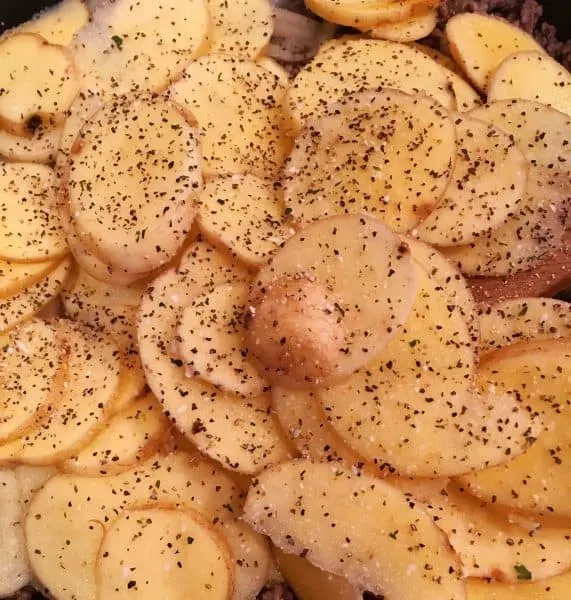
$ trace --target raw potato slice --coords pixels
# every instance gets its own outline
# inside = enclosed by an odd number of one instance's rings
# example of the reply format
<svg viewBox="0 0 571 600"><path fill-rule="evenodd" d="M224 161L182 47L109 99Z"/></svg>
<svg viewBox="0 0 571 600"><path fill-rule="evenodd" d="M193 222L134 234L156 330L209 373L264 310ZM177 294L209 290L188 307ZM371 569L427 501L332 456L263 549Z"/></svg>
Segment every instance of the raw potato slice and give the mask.
<svg viewBox="0 0 571 600"><path fill-rule="evenodd" d="M46 129L40 127L29 137L21 137L0 129L0 156L7 160L21 162L31 162L43 164L52 162L55 158L59 142L62 135L62 128L58 127Z"/></svg>
<svg viewBox="0 0 571 600"><path fill-rule="evenodd" d="M430 7L418 14L414 13L409 17L403 20L392 23L380 23L370 30L371 37L378 39L384 39L397 42L412 42L427 37L436 27L438 20L438 11L434 8Z"/></svg>
<svg viewBox="0 0 571 600"><path fill-rule="evenodd" d="M68 252L65 236L57 213L54 192L55 179L53 170L46 166L30 164L5 164L0 165L0 255L4 260L27 261L34 262L60 258Z"/></svg>
<svg viewBox="0 0 571 600"><path fill-rule="evenodd" d="M254 529L269 536L277 547L289 553L301 554L318 567L345 577L355 586L386 597L413 600L420 597L459 600L466 598L457 558L445 538L426 513L409 502L400 491L378 479L366 476L355 476L326 464L315 464L302 460L283 463L262 473L249 490L243 517Z"/></svg>
<svg viewBox="0 0 571 600"><path fill-rule="evenodd" d="M215 178L205 183L201 196L197 220L200 228L214 243L221 243L239 258L253 267L257 267L266 262L269 257L291 233L289 228L285 227L283 220L283 208L275 185L252 175L247 174Z"/></svg>
<svg viewBox="0 0 571 600"><path fill-rule="evenodd" d="M195 213L195 202L202 185L200 162L199 132L188 124L180 107L169 101L143 97L138 99L126 98L110 103L92 117L82 129L76 146L72 151L67 178L69 209L78 232L87 239L90 248L112 267L134 273L150 272L171 260L189 233Z"/></svg>
<svg viewBox="0 0 571 600"><path fill-rule="evenodd" d="M30 319L59 294L63 288L71 270L71 260L66 258L57 265L47 276L31 286L13 295L0 300L0 334L7 332L25 321Z"/></svg>
<svg viewBox="0 0 571 600"><path fill-rule="evenodd" d="M27 515L29 505L35 493L42 488L49 479L59 472L55 467L43 467L20 465L13 469L18 483L19 493L19 498L23 516Z"/></svg>
<svg viewBox="0 0 571 600"><path fill-rule="evenodd" d="M519 52L510 56L503 61L491 78L488 93L488 101L495 101L515 98L533 100L549 106L571 116L571 75L565 68L543 52L539 51Z"/></svg>
<svg viewBox="0 0 571 600"><path fill-rule="evenodd" d="M284 200L288 216L302 224L336 214L368 214L377 218L395 231L404 232L414 227L435 208L450 182L456 150L456 138L454 122L437 102L424 95L411 96L395 89L351 94L328 108L328 112L318 120L308 122L289 156L284 169Z"/></svg>
<svg viewBox="0 0 571 600"><path fill-rule="evenodd" d="M528 164L526 158L510 136L491 124L467 116L455 118L457 137L457 149L451 180L440 203L415 230L414 234L427 243L438 246L459 246L472 242L480 235L496 228L507 221L516 210L525 193L528 176Z"/></svg>
<svg viewBox="0 0 571 600"><path fill-rule="evenodd" d="M568 600L571 589L571 571L542 581L528 583L522 582L515 585L514 584L491 582L474 579L467 581L468 600L516 600L560 600Z"/></svg>
<svg viewBox="0 0 571 600"><path fill-rule="evenodd" d="M132 406L134 402L145 390L147 385L142 367L140 363L135 367L123 358L123 362L120 374L119 386L112 404L113 413L117 414Z"/></svg>
<svg viewBox="0 0 571 600"><path fill-rule="evenodd" d="M176 339L178 348L176 354L184 361L187 377L197 376L223 390L248 397L260 395L269 389L269 385L259 373L246 348L246 330L245 325L248 308L249 286L244 282L217 286L214 290L196 296L182 311L176 334Z"/></svg>
<svg viewBox="0 0 571 600"><path fill-rule="evenodd" d="M411 43L410 46L422 52L431 58L440 65L451 71L462 78L464 78L465 74L459 65L448 55L434 48L423 43Z"/></svg>
<svg viewBox="0 0 571 600"><path fill-rule="evenodd" d="M482 308L479 315L480 333L480 345L483 352L490 352L518 342L546 340L556 338L571 338L571 304L566 302L548 298L516 298Z"/></svg>
<svg viewBox="0 0 571 600"><path fill-rule="evenodd" d="M249 349L272 382L290 387L310 387L314 385L326 385L343 378L377 357L407 319L415 298L416 286L414 269L408 246L379 221L362 215L342 215L315 222L288 240L260 271L252 286L250 298Z"/></svg>
<svg viewBox="0 0 571 600"><path fill-rule="evenodd" d="M2 469L0 473L0 546L2 550L2 559L0 563L0 597L5 598L12 596L31 581L32 574L28 565L26 543L22 523L22 514L19 499L19 491L16 477L13 471Z"/></svg>
<svg viewBox="0 0 571 600"><path fill-rule="evenodd" d="M285 108L291 121L291 128L297 133L301 130L308 119L319 117L331 105L342 100L349 94L370 89L383 88L394 88L410 94L424 93L432 97L447 108L454 108L454 97L450 89L446 73L425 54L408 46L389 41L343 38L323 44L316 57L295 78L288 92Z"/></svg>
<svg viewBox="0 0 571 600"><path fill-rule="evenodd" d="M453 16L447 23L445 29L446 38L453 58L459 64L475 86L482 92L488 91L491 76L505 59L513 53L532 50L544 53L543 49L531 36L515 26L504 20L493 16L467 12ZM537 83L536 77L532 77L532 82Z"/></svg>
<svg viewBox="0 0 571 600"><path fill-rule="evenodd" d="M59 339L55 327L38 320L30 322L10 332L6 341L0 349L0 442L4 443L19 437L29 429L59 401L67 371L67 353L63 340Z"/></svg>
<svg viewBox="0 0 571 600"><path fill-rule="evenodd" d="M288 148L288 141L282 129L282 113L280 104L281 84L278 77L263 67L253 62L221 55L209 55L196 60L187 66L181 79L170 88L170 97L191 112L204 132L202 146L204 163L203 170L205 175L221 175L248 172L263 178L272 178L279 173Z"/></svg>
<svg viewBox="0 0 571 600"><path fill-rule="evenodd" d="M502 465L465 476L461 480L471 492L485 500L518 509L547 515L552 514L569 518L571 514L569 502L571 491L571 339L553 339L536 342L524 342L506 347L485 357L479 368L478 378L481 388L493 387L497 390L506 392L540 416L546 427L531 448L521 455Z"/></svg>
<svg viewBox="0 0 571 600"><path fill-rule="evenodd" d="M184 600L188 598L198 598L206 600L231 600L233 590L234 568L231 554L224 540L199 514L193 511L154 507L124 511L106 532L100 548L96 566L97 594L98 600L131 598L151 600L163 595L173 600Z"/></svg>
<svg viewBox="0 0 571 600"><path fill-rule="evenodd" d="M37 33L50 43L66 46L71 42L74 35L79 30L88 22L89 16L89 12L86 6L82 0L63 0L56 5L42 12L38 16L18 27L17 32Z"/></svg>
<svg viewBox="0 0 571 600"><path fill-rule="evenodd" d="M4 90L0 98L0 127L15 135L27 136L40 126L49 127L63 120L65 114L79 90L79 81L71 54L63 47L50 44L39 35L30 33L17 33L6 38L0 42L0 60L2 67L0 74L0 88Z"/></svg>
<svg viewBox="0 0 571 600"><path fill-rule="evenodd" d="M268 56L262 56L256 60L257 64L268 70L272 73L277 76L280 82L284 88L284 94L286 89L290 82L290 76L287 70L279 63L273 58Z"/></svg>
<svg viewBox="0 0 571 600"><path fill-rule="evenodd" d="M253 59L257 57L268 44L273 31L274 16L270 0L234 0L230 2L226 0L207 0L211 19L211 27L208 37L210 53L220 53L243 58Z"/></svg>
<svg viewBox="0 0 571 600"><path fill-rule="evenodd" d="M65 472L73 472L78 474L99 476L121 472L145 460L157 451L160 445L166 440L168 433L168 422L164 417L160 406L152 396L149 395L134 402L109 420L104 430L98 435L76 455L66 460L61 466Z"/></svg>
<svg viewBox="0 0 571 600"><path fill-rule="evenodd" d="M44 277L57 266L57 261L52 261L28 263L22 263L10 261L5 261L0 258L0 298L4 298L16 294L24 289L37 282Z"/></svg>

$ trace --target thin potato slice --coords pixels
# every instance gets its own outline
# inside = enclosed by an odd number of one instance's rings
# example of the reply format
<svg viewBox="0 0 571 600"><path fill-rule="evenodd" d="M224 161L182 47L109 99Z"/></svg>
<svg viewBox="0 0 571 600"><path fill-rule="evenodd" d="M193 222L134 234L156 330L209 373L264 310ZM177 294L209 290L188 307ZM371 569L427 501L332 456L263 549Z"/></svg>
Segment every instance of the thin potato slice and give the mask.
<svg viewBox="0 0 571 600"><path fill-rule="evenodd" d="M205 175L220 175L249 172L260 177L272 177L278 174L288 149L288 141L282 129L282 112L279 104L281 83L278 77L263 67L251 61L220 55L210 55L194 61L187 66L181 79L170 88L170 97L192 113L205 133L202 142L204 164L203 169Z"/></svg>
<svg viewBox="0 0 571 600"><path fill-rule="evenodd" d="M0 165L0 255L4 260L27 261L34 262L60 258L68 252L65 236L57 214L54 193L54 171L46 166L30 164L4 164Z"/></svg>
<svg viewBox="0 0 571 600"><path fill-rule="evenodd" d="M327 385L350 374L379 355L406 320L413 304L416 291L415 273L408 246L379 221L363 215L345 215L327 218L314 223L290 238L259 272L250 294L249 348L271 381L290 387L310 387L314 385Z"/></svg>
<svg viewBox="0 0 571 600"><path fill-rule="evenodd" d="M427 9L420 12L414 13L409 17L405 19L391 23L390 22L380 23L370 30L371 37L377 39L384 39L397 42L412 42L427 37L436 27L438 20L438 11L429 4Z"/></svg>
<svg viewBox="0 0 571 600"><path fill-rule="evenodd" d="M523 581L515 585L506 583L491 582L483 580L473 579L467 581L468 600L513 600L517 597L517 600L568 600L571 589L571 571L551 578L536 582L527 582ZM524 571L522 577L526 576Z"/></svg>
<svg viewBox="0 0 571 600"><path fill-rule="evenodd" d="M328 107L328 112L318 120L308 122L289 156L284 169L284 200L288 214L295 221L303 224L335 214L368 214L377 218L395 231L404 232L414 227L435 208L450 182L456 149L455 123L438 103L424 95L412 96L396 90L382 90L377 92L369 91L348 95L338 103Z"/></svg>
<svg viewBox="0 0 571 600"><path fill-rule="evenodd" d="M510 136L491 124L466 116L457 116L455 120L457 135L457 146L455 162L450 182L441 201L425 220L416 227L414 233L425 242L438 246L458 246L472 242L480 235L496 228L508 220L517 209L525 193L528 176L528 163L523 154Z"/></svg>
<svg viewBox="0 0 571 600"><path fill-rule="evenodd" d="M88 22L89 16L89 12L85 4L82 0L62 0L57 5L42 12L38 15L17 28L17 32L37 33L50 43L65 46L71 42L74 35L79 30Z"/></svg>
<svg viewBox="0 0 571 600"><path fill-rule="evenodd" d="M121 368L119 385L112 404L112 410L115 415L129 408L134 402L145 390L147 385L142 367L139 361L132 360L133 363L139 362L136 366L123 359Z"/></svg>
<svg viewBox="0 0 571 600"><path fill-rule="evenodd" d="M517 398L522 405L526 405L543 420L545 428L531 448L521 455L502 465L464 476L461 481L474 494L486 500L517 509L543 514L570 517L571 509L568 501L571 493L571 476L569 472L571 463L571 339L553 339L511 345L485 356L478 373L479 385L483 388L491 387Z"/></svg>
<svg viewBox="0 0 571 600"><path fill-rule="evenodd" d="M370 89L383 88L394 88L410 94L424 93L430 96L447 108L454 108L454 99L445 72L427 56L421 52L408 46L389 41L342 38L324 44L313 61L300 72L291 84L286 100L286 110L291 121L291 127L296 133L300 131L308 119L319 117L331 105L344 99L349 94Z"/></svg>
<svg viewBox="0 0 571 600"><path fill-rule="evenodd" d="M22 263L4 260L0 259L0 298L11 296L36 283L45 276L57 266L57 261L48 261L29 263Z"/></svg>
<svg viewBox="0 0 571 600"><path fill-rule="evenodd" d="M19 494L19 498L23 516L27 515L29 505L35 493L41 489L49 479L58 473L57 467L19 465L13 469L18 483Z"/></svg>
<svg viewBox="0 0 571 600"><path fill-rule="evenodd" d="M290 82L290 75L286 69L272 57L266 56L265 55L260 57L256 59L257 64L268 70L278 77L279 81L283 85L284 89L284 94L286 89Z"/></svg>
<svg viewBox="0 0 571 600"><path fill-rule="evenodd" d="M453 16L447 23L445 29L446 37L450 51L455 61L459 64L475 86L482 92L488 90L491 77L503 60L513 53L530 50L543 51L540 45L527 33L506 21L497 17L481 14L467 12Z"/></svg>
<svg viewBox="0 0 571 600"><path fill-rule="evenodd" d="M277 547L286 552L302 555L316 566L345 577L354 585L373 593L403 600L412 600L419 597L461 600L466 597L457 558L443 535L425 512L408 501L402 492L378 479L366 476L355 476L328 464L316 464L305 461L289 461L262 473L250 489L245 506L244 518L256 530L269 536Z"/></svg>
<svg viewBox="0 0 571 600"><path fill-rule="evenodd" d="M536 51L518 52L508 57L502 62L494 73L490 81L488 93L488 101L493 101L517 98L531 100L542 103L571 116L571 74L561 65L547 55L541 49Z"/></svg>
<svg viewBox="0 0 571 600"><path fill-rule="evenodd" d="M30 162L43 164L52 162L56 156L57 150L63 129L60 127L54 127L47 129L40 127L29 137L21 137L0 129L0 156L7 160L19 162Z"/></svg>

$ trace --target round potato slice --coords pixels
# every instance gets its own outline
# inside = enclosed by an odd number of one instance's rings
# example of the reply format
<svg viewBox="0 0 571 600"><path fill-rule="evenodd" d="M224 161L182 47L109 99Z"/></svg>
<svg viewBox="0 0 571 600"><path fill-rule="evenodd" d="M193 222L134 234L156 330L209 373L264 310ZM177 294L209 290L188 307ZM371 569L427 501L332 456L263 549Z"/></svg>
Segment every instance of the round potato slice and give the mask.
<svg viewBox="0 0 571 600"><path fill-rule="evenodd" d="M0 165L0 256L6 260L25 261L33 262L59 258L68 252L65 236L57 213L54 192L54 171L46 166L30 164L7 164Z"/></svg>
<svg viewBox="0 0 571 600"><path fill-rule="evenodd" d="M315 222L288 240L260 271L252 287L250 299L249 348L270 380L288 387L304 387L329 384L346 376L375 359L406 320L414 302L416 285L414 269L408 246L379 221L362 215L342 215Z"/></svg>
<svg viewBox="0 0 571 600"><path fill-rule="evenodd" d="M78 31L88 22L90 14L86 4L81 0L63 0L53 7L49 8L30 20L21 25L18 29L19 32L37 33L50 43L66 46L72 41L74 34Z"/></svg>
<svg viewBox="0 0 571 600"><path fill-rule="evenodd" d="M70 212L77 229L104 261L116 268L135 273L149 272L168 262L176 253L189 232L195 213L195 201L202 186L198 131L187 122L180 109L174 103L160 99L126 97L108 104L88 121L79 134L78 142L72 150L67 181Z"/></svg>
<svg viewBox="0 0 571 600"><path fill-rule="evenodd" d="M397 90L383 90L375 92L369 91L349 95L338 103L329 107L327 114L318 120L309 122L297 140L284 169L284 200L288 216L303 224L335 214L365 213L378 218L395 231L405 232L415 226L434 209L449 184L456 148L455 125L445 110L435 101L424 95L411 96Z"/></svg>
<svg viewBox="0 0 571 600"><path fill-rule="evenodd" d="M318 117L331 105L342 100L349 94L370 89L383 88L394 88L410 94L424 93L430 96L447 108L454 108L454 97L450 89L446 73L425 54L409 46L388 41L347 38L341 38L324 44L315 58L296 76L287 94L285 107L291 121L290 126L296 133L300 131L308 119Z"/></svg>
<svg viewBox="0 0 571 600"><path fill-rule="evenodd" d="M384 39L397 42L412 42L427 37L436 27L438 20L438 11L430 5L427 9L413 14L408 18L391 23L390 22L380 23L370 30L369 34L376 39Z"/></svg>
<svg viewBox="0 0 571 600"><path fill-rule="evenodd" d="M10 261L5 261L0 259L0 298L4 298L15 294L32 285L44 277L57 266L57 261L51 261L28 263L21 263Z"/></svg>
<svg viewBox="0 0 571 600"><path fill-rule="evenodd" d="M414 235L426 242L438 246L458 246L472 242L481 234L496 228L508 220L516 210L525 193L528 175L528 164L525 157L511 137L493 125L468 116L457 116L455 120L457 135L457 150L451 179L442 199L434 211L415 228Z"/></svg>
<svg viewBox="0 0 571 600"><path fill-rule="evenodd" d="M571 582L571 571L536 582L519 581L516 587L511 583L474 579L467 579L467 591L469 600L514 600L514 592L517 593L517 600L566 600ZM520 568L523 578L527 577L525 570Z"/></svg>
<svg viewBox="0 0 571 600"><path fill-rule="evenodd" d="M286 69L278 62L274 58L267 56L263 55L256 60L259 65L268 70L277 76L284 88L284 94L290 82L290 75Z"/></svg>
<svg viewBox="0 0 571 600"><path fill-rule="evenodd" d="M0 156L7 160L21 162L30 162L44 164L52 162L56 155L59 142L62 135L63 127L54 127L47 129L40 127L33 132L30 137L21 137L0 129Z"/></svg>

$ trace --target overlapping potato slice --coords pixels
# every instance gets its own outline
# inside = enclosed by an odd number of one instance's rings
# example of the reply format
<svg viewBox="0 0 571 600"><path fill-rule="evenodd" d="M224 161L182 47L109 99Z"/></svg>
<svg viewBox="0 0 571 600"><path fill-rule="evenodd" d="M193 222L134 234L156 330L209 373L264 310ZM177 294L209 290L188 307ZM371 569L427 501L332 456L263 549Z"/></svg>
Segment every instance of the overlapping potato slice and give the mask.
<svg viewBox="0 0 571 600"><path fill-rule="evenodd" d="M544 52L540 45L529 35L517 27L502 19L493 16L475 13L465 12L454 16L447 22L445 30L448 46L453 57L473 83L481 91L488 90L490 79L502 61L513 53L530 50Z"/></svg>
<svg viewBox="0 0 571 600"><path fill-rule="evenodd" d="M450 182L456 150L455 123L438 103L424 95L412 96L396 90L380 90L348 95L338 103L330 106L327 113L318 120L308 122L305 129L298 138L284 169L284 200L288 213L296 222L305 223L336 214L365 213L378 218L395 231L407 231L416 225L435 208Z"/></svg>
<svg viewBox="0 0 571 600"><path fill-rule="evenodd" d="M50 478L58 473L57 468L52 466L38 466L20 465L13 468L18 483L19 495L19 499L22 510L23 517L25 517L28 511L28 507L34 495Z"/></svg>
<svg viewBox="0 0 571 600"><path fill-rule="evenodd" d="M569 593L571 589L571 570L563 574L537 582L526 582L525 580L517 584L492 582L483 580L473 579L467 581L468 600L514 600L515 597L518 600L565 600L569 597ZM522 571L523 579L526 577L525 571Z"/></svg>
<svg viewBox="0 0 571 600"><path fill-rule="evenodd" d="M571 409L571 339L552 339L514 344L485 356L479 367L478 381L481 388L492 388L516 398L524 406L530 405L530 411L539 415L544 422L545 430L539 434L533 446L520 456L514 457L505 464L465 476L461 480L472 493L486 500L507 506L540 514L552 514L567 517L571 516L569 497L571 493L571 477L568 470L571 460Z"/></svg>
<svg viewBox="0 0 571 600"><path fill-rule="evenodd" d="M438 20L438 14L436 9L430 5L426 9L413 14L405 19L393 22L378 23L370 32L371 37L378 39L384 39L397 42L410 42L427 37L436 27Z"/></svg>
<svg viewBox="0 0 571 600"><path fill-rule="evenodd" d="M537 101L571 116L571 75L565 68L539 49L534 51L518 52L508 57L502 62L494 73L490 81L488 93L488 100L493 101L517 98ZM530 78L530 73L534 74Z"/></svg>
<svg viewBox="0 0 571 600"><path fill-rule="evenodd" d="M290 82L290 75L286 69L278 62L273 58L269 56L263 55L261 57L257 58L256 63L268 70L278 77L280 82L284 88L283 92L284 94Z"/></svg>
<svg viewBox="0 0 571 600"><path fill-rule="evenodd" d="M91 118L82 129L75 147L71 153L67 181L70 213L80 234L103 261L117 268L136 273L150 272L169 261L176 253L189 232L195 213L195 201L202 185L198 131L188 122L178 106L162 99L126 97L108 104Z"/></svg>
<svg viewBox="0 0 571 600"><path fill-rule="evenodd" d="M290 126L297 134L309 119L319 117L329 106L343 100L348 94L376 88L394 88L410 94L426 93L447 108L454 108L454 99L445 72L426 55L412 47L388 41L347 38L342 38L323 44L314 60L301 71L293 81L288 92L285 107L291 122Z"/></svg>
<svg viewBox="0 0 571 600"><path fill-rule="evenodd" d="M0 298L4 298L15 294L32 285L44 277L57 266L57 261L46 261L30 263L23 263L4 260L0 259Z"/></svg>
<svg viewBox="0 0 571 600"><path fill-rule="evenodd" d="M407 319L416 293L414 270L408 246L379 221L363 215L342 215L317 221L290 238L259 272L250 293L249 349L271 381L290 387L308 387L328 384L347 376L376 357Z"/></svg>
<svg viewBox="0 0 571 600"><path fill-rule="evenodd" d="M507 221L516 210L526 191L528 172L527 160L512 138L497 127L469 116L455 118L457 137L457 150L450 182L440 203L415 229L415 235L427 242L439 246L458 246L472 242L480 235L496 228Z"/></svg>
<svg viewBox="0 0 571 600"><path fill-rule="evenodd" d="M40 127L28 137L21 137L0 129L0 156L6 160L22 162L49 163L55 158L58 146L62 133L62 127L54 127L47 129Z"/></svg>
<svg viewBox="0 0 571 600"><path fill-rule="evenodd" d="M282 113L279 101L281 84L278 77L263 67L251 61L214 54L197 59L187 66L181 79L171 86L169 96L192 113L205 133L202 142L205 175L222 175L233 173L249 172L260 177L272 177L278 174L289 147L288 141L282 129Z"/></svg>
<svg viewBox="0 0 571 600"><path fill-rule="evenodd" d="M62 0L53 7L42 12L31 20L23 24L17 28L17 32L37 33L50 43L65 46L71 42L74 35L79 30L88 22L89 16L89 11L83 0Z"/></svg>
<svg viewBox="0 0 571 600"><path fill-rule="evenodd" d="M138 468L106 477L82 477L74 475L59 475L51 479L36 495L31 502L25 526L30 558L34 572L44 588L63 600L80 597L86 600L96 600L95 568L100 545L110 524L123 510L153 504L167 504L196 510L223 535L235 561L236 576L233 600L246 600L255 597L266 581L271 556L266 541L237 519L241 510L241 492L226 473L207 459L178 452L165 456L155 456Z"/></svg>
<svg viewBox="0 0 571 600"><path fill-rule="evenodd" d="M201 230L214 243L221 243L243 261L255 267L263 264L285 239L291 235L290 230L283 222L283 209L279 194L274 184L249 174L213 178L207 181L201 194L197 220Z"/></svg>
<svg viewBox="0 0 571 600"><path fill-rule="evenodd" d="M283 463L260 474L251 487L246 501L244 517L256 530L269 536L277 547L286 552L302 555L315 565L347 578L353 585L377 594L407 600L421 597L455 599L465 598L464 585L460 577L458 560L445 538L426 513L408 501L402 492L378 479L363 475L355 476L334 466L300 460Z"/></svg>

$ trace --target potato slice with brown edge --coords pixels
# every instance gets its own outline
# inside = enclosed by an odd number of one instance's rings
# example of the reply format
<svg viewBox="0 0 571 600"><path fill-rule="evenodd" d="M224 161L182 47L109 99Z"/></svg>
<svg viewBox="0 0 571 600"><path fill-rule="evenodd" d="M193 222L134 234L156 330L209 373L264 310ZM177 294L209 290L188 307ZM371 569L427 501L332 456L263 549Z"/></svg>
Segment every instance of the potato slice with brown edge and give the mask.
<svg viewBox="0 0 571 600"><path fill-rule="evenodd" d="M413 265L408 246L379 221L363 215L334 216L313 223L288 240L260 271L251 288L248 348L272 383L293 387L310 387L316 385L327 385L350 374L379 355L407 318L415 299L416 285Z"/></svg>
<svg viewBox="0 0 571 600"><path fill-rule="evenodd" d="M69 600L80 597L85 600L96 600L95 567L99 548L106 529L122 510L153 504L168 504L197 510L223 535L236 562L236 580L233 600L249 600L257 595L266 581L270 560L270 552L265 539L239 520L242 493L227 473L210 461L197 454L193 456L182 452L176 452L167 456L155 456L139 467L120 474L103 477L82 477L75 475L59 475L51 479L32 499L25 526L28 546L33 570L43 587L62 600Z"/></svg>
<svg viewBox="0 0 571 600"><path fill-rule="evenodd" d="M491 76L505 58L516 52L532 50L544 53L540 45L528 34L505 20L493 16L475 13L466 12L453 16L447 23L445 29L446 37L452 57L459 64L475 86L482 92L488 90Z"/></svg>
<svg viewBox="0 0 571 600"><path fill-rule="evenodd" d="M477 394L472 388L475 365L475 344L464 312L449 294L441 293L445 278L430 264L417 263L419 289L416 302L407 322L377 359L341 383L317 392L330 424L354 450L380 467L411 476L443 476L467 472L505 461L508 455L514 456L523 452L539 429L527 412L520 410L515 400L499 393L491 396ZM410 247L415 259L414 246Z"/></svg>
<svg viewBox="0 0 571 600"><path fill-rule="evenodd" d="M571 304L566 302L548 298L517 298L482 307L479 313L480 335L480 345L483 352L490 352L512 344L527 341L537 341L556 338L571 338Z"/></svg>
<svg viewBox="0 0 571 600"><path fill-rule="evenodd" d="M440 203L414 230L414 235L426 242L438 246L458 246L472 242L480 235L496 228L507 221L517 209L525 194L528 176L528 164L524 155L510 136L497 127L469 116L455 117L457 136L457 149L451 180Z"/></svg>
<svg viewBox="0 0 571 600"><path fill-rule="evenodd" d="M490 81L487 100L492 101L517 98L532 100L542 103L571 116L571 75L565 68L539 49L538 51L518 52L508 57L502 62L494 73Z"/></svg>
<svg viewBox="0 0 571 600"><path fill-rule="evenodd" d="M98 476L117 473L128 469L148 458L158 450L160 446L167 438L169 429L168 422L162 413L161 407L151 394L135 401L123 410L115 414L108 422L104 430L98 435L76 455L68 459L59 466L66 472Z"/></svg>
<svg viewBox="0 0 571 600"><path fill-rule="evenodd" d="M59 142L64 128L59 127L46 129L40 126L30 137L20 137L0 129L0 156L7 160L21 162L30 162L43 164L52 162L56 155Z"/></svg>
<svg viewBox="0 0 571 600"><path fill-rule="evenodd" d="M63 0L53 7L46 10L17 28L17 32L22 32L37 33L50 43L65 46L71 42L74 35L79 30L88 22L89 16L89 11L85 4L82 0Z"/></svg>
<svg viewBox="0 0 571 600"><path fill-rule="evenodd" d="M59 221L54 194L54 171L46 166L30 164L4 164L0 165L0 256L4 259L9 260L34 262L60 258L68 252L64 232Z"/></svg>
<svg viewBox="0 0 571 600"><path fill-rule="evenodd" d="M198 130L188 123L180 107L164 99L126 97L107 104L85 124L71 153L66 182L68 187L69 209L77 230L96 254L113 267L135 273L149 272L165 264L174 257L190 230L196 210L195 202L202 186Z"/></svg>
<svg viewBox="0 0 571 600"><path fill-rule="evenodd" d="M198 295L187 304L181 313L177 329L175 355L183 360L188 378L197 376L221 389L248 397L259 395L269 390L269 384L258 371L246 348L246 330L245 325L248 308L249 287L247 283L221 284L212 290Z"/></svg>
<svg viewBox="0 0 571 600"><path fill-rule="evenodd" d="M447 108L454 108L454 99L445 72L427 56L421 52L408 46L391 41L342 38L324 44L314 59L296 76L291 85L286 98L285 109L291 122L291 129L297 134L309 119L319 117L331 105L344 99L349 94L375 88L394 88L410 94L424 93L432 97Z"/></svg>
<svg viewBox="0 0 571 600"><path fill-rule="evenodd" d="M222 55L210 55L195 60L187 66L181 79L171 86L169 93L171 99L179 103L193 114L204 132L202 143L204 164L203 171L205 175L222 175L233 173L249 172L260 177L272 178L280 172L285 155L289 148L289 143L282 129L282 112L279 103L281 83L278 77L263 67L253 62Z"/></svg>
<svg viewBox="0 0 571 600"><path fill-rule="evenodd" d="M335 214L368 214L379 219L395 231L405 232L417 225L435 208L449 184L456 153L456 136L454 122L439 104L425 95L413 96L391 89L350 94L337 103L329 106L326 114L318 120L307 122L305 129L297 139L284 168L284 201L288 216L303 224Z"/></svg>
<svg viewBox="0 0 571 600"><path fill-rule="evenodd" d="M257 477L249 491L245 507L244 518L256 530L269 536L277 547L286 552L302 555L316 566L345 577L354 585L376 594L401 600L412 600L419 597L460 600L466 597L458 560L444 536L424 511L408 501L402 492L378 479L363 475L355 476L334 466L299 460L283 463L266 471Z"/></svg>
<svg viewBox="0 0 571 600"><path fill-rule="evenodd" d="M0 298L4 298L13 295L34 284L44 277L57 266L57 261L46 261L30 263L22 263L4 260L0 259Z"/></svg>
<svg viewBox="0 0 571 600"><path fill-rule="evenodd" d="M79 90L79 80L71 54L63 47L50 44L41 36L31 33L16 33L0 41L0 61L2 65L0 76L0 88L4 91L0 97L0 127L15 135L27 136L40 126L52 126L65 118L65 114Z"/></svg>
<svg viewBox="0 0 571 600"><path fill-rule="evenodd" d="M193 510L151 506L151 507L124 511L106 531L98 555L96 568L97 600L109 600L115 598L155 598L163 594L173 600L191 598L200 598L206 600L231 600L234 584L234 566L231 554L223 538L200 514Z"/></svg>
<svg viewBox="0 0 571 600"><path fill-rule="evenodd" d="M468 600L520 600L567 600L571 591L571 571L557 576L540 581L527 583L523 582L516 584L518 585L474 579L467 580L467 584ZM525 578L525 573L522 569L522 573Z"/></svg>
<svg viewBox="0 0 571 600"><path fill-rule="evenodd" d="M201 231L214 243L221 243L239 258L253 267L257 267L266 262L268 258L290 234L290 228L285 226L283 220L284 214L277 190L273 184L250 174L214 178L206 182L200 198L197 220Z"/></svg>
<svg viewBox="0 0 571 600"><path fill-rule="evenodd" d="M520 456L514 457L507 463L462 477L460 481L474 494L485 500L514 508L542 514L570 517L571 476L569 472L571 461L571 339L552 339L535 342L524 342L508 346L485 356L479 367L478 381L481 388L493 388L517 398L522 405L529 405L534 413L539 414L545 425L545 430L538 437L533 446Z"/></svg>
<svg viewBox="0 0 571 600"><path fill-rule="evenodd" d="M408 18L391 23L390 22L380 23L368 32L372 38L379 39L384 39L397 42L409 42L418 40L427 37L436 27L438 20L438 11L429 4L427 8L414 13Z"/></svg>

